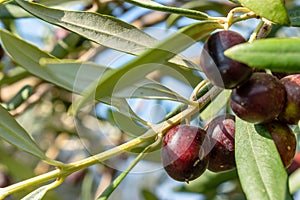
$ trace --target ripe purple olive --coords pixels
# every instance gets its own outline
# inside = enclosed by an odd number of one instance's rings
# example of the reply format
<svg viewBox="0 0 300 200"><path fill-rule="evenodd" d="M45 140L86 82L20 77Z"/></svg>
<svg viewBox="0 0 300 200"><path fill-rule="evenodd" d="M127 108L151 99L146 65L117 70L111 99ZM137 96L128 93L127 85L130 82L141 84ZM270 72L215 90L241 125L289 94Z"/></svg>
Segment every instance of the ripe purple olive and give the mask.
<svg viewBox="0 0 300 200"><path fill-rule="evenodd" d="M205 43L200 57L200 64L204 73L207 77L213 84L222 88L231 89L236 87L246 81L250 77L253 69L242 63L235 61L224 55L224 51L231 47L241 43L245 43L247 41L241 35L233 31L228 30L226 31L220 31L215 33L211 35Z"/></svg>
<svg viewBox="0 0 300 200"><path fill-rule="evenodd" d="M273 121L264 125L266 126L266 127L272 138L273 139L284 166L286 168L291 164L295 155L296 151L296 137L295 135L288 125L278 121Z"/></svg>
<svg viewBox="0 0 300 200"><path fill-rule="evenodd" d="M211 145L211 149L209 153L209 159L208 170L215 172L219 172L228 170L236 168L235 155L234 143L235 133L235 117L229 114L225 114L220 116L215 117L207 126L207 133L210 139Z"/></svg>
<svg viewBox="0 0 300 200"><path fill-rule="evenodd" d="M206 149L205 145L208 138L205 130L197 127L185 125L179 125L170 129L166 134L163 141L163 146L161 152L162 161L164 168L170 177L178 181L183 181L188 182L195 179L201 175L207 168L208 163L209 159Z"/></svg>
<svg viewBox="0 0 300 200"><path fill-rule="evenodd" d="M289 124L297 124L300 119L300 74L294 74L285 77L280 80L283 85L284 85L286 92L286 103L282 111L279 116L279 120Z"/></svg>
<svg viewBox="0 0 300 200"><path fill-rule="evenodd" d="M246 121L254 123L262 123L269 122L276 118L282 110L284 106L285 102L285 91L284 87L277 78L269 74L265 73L253 73L249 80L239 87L233 90L230 97L230 104L232 109L237 116Z"/></svg>

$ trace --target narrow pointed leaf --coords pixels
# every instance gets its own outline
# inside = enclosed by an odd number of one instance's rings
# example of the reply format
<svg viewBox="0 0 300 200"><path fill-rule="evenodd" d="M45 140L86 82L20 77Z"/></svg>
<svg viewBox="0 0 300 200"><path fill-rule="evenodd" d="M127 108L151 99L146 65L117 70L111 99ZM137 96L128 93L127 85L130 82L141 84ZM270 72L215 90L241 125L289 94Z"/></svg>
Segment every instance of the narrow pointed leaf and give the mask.
<svg viewBox="0 0 300 200"><path fill-rule="evenodd" d="M240 3L244 6L255 12L256 14L269 20L275 23L277 23L283 25L290 25L290 21L286 8L285 9L284 1L280 0L267 0L263 1L251 0L239 0Z"/></svg>
<svg viewBox="0 0 300 200"><path fill-rule="evenodd" d="M31 73L39 77L65 89L83 95L95 87L92 87L103 75L106 71L113 70L109 68L100 66L94 63L88 62L78 62L70 60L61 61L23 40L6 31L0 31L0 36L3 45L7 51L17 63L21 63L23 67ZM121 113L138 121L143 122L130 108L126 100L119 98L115 98L111 99L107 98L99 98L97 100L117 107ZM94 102L95 96L91 95L91 101ZM26 51L21 51L20 49L24 50Z"/></svg>
<svg viewBox="0 0 300 200"><path fill-rule="evenodd" d="M24 151L42 159L45 159L45 155L33 139L26 131L23 127L22 128L9 113L1 106L0 107L0 138L1 138L6 141L20 149Z"/></svg>
<svg viewBox="0 0 300 200"><path fill-rule="evenodd" d="M109 119L110 122L118 126L118 128L128 135L132 137L136 137L141 135L147 131L147 129L137 124L136 121L133 120L133 118L126 115L122 113L116 111L112 111L111 114L111 119Z"/></svg>
<svg viewBox="0 0 300 200"><path fill-rule="evenodd" d="M148 123L142 119L136 115L136 114L131 108L129 104L126 100L127 99L121 98L111 98L111 105L118 109L118 113L119 112L125 116L126 116L145 125Z"/></svg>
<svg viewBox="0 0 300 200"><path fill-rule="evenodd" d="M69 30L97 43L110 48L120 51L135 55L139 55L146 50L153 47L158 41L154 38L144 32L129 24L111 16L101 14L92 12L74 11L62 10L51 8L35 3L31 3L21 0L15 0L20 6L33 15L47 22ZM191 66L188 61L178 56L169 61L185 68L190 68Z"/></svg>
<svg viewBox="0 0 300 200"><path fill-rule="evenodd" d="M131 86L144 79L149 73L158 69L168 68L167 63L168 60L173 57L211 32L218 28L223 28L216 22L208 21L204 21L197 24L191 25L181 30L177 33L161 42L154 48L147 51L135 59L130 62L126 64L118 70L110 71L104 74L99 81L96 88L90 88L90 89L79 102L75 102L73 107L73 111L75 114L78 110L89 102L92 95L95 95L95 99L110 98L114 96L126 88Z"/></svg>
<svg viewBox="0 0 300 200"><path fill-rule="evenodd" d="M105 71L110 70L109 68L100 66L94 63L88 62L78 62L70 60L61 61L57 59L51 55L37 48L37 47L6 31L2 30L0 34L3 46L13 59L18 63L22 64L22 66L31 73L58 86L63 87L63 88L76 93L82 93L101 76Z"/></svg>
<svg viewBox="0 0 300 200"><path fill-rule="evenodd" d="M132 86L125 88L119 92L114 94L115 97L124 98L139 98L152 99L169 100L176 101L188 104L190 103L190 101L182 96L163 85L158 82L147 79L146 79L139 82L138 82Z"/></svg>
<svg viewBox="0 0 300 200"><path fill-rule="evenodd" d="M199 11L186 9L182 8L173 7L165 6L154 1L150 0L123 0L126 2L139 6L153 10L161 11L166 12L174 13L182 15L188 17L201 20L205 20L208 19L208 15L205 13Z"/></svg>
<svg viewBox="0 0 300 200"><path fill-rule="evenodd" d="M238 118L236 118L235 154L238 172L242 187L248 199L273 200L280 200L291 199L288 194L287 179L288 178L275 145L271 137L264 127L263 125L256 125L248 123Z"/></svg>
<svg viewBox="0 0 300 200"><path fill-rule="evenodd" d="M26 10L37 17L47 22L55 25L60 26L71 31L75 32L80 35L96 42L100 44L120 51L129 52L133 54L137 54L143 52L147 47L153 45L157 40L144 33L140 30L131 25L111 16L90 12L76 11L61 10L47 7L40 4L33 3L29 3L25 1L21 0L15 0L19 5Z"/></svg>
<svg viewBox="0 0 300 200"><path fill-rule="evenodd" d="M273 71L292 72L300 72L300 38L272 38L266 39L258 40L250 44L248 43L237 45L225 51L225 55L231 58L247 64L253 67L263 69L269 69Z"/></svg>
<svg viewBox="0 0 300 200"><path fill-rule="evenodd" d="M182 8L187 9L200 11L202 12L208 10L213 10L222 14L225 16L226 16L229 11L229 10L233 8L233 6L229 5L226 3L218 2L206 1L200 0L196 0L198 1L192 1L188 2L182 6ZM167 27L171 27L173 25L182 17L184 17L183 15L177 14L171 14L168 18L166 22Z"/></svg>
<svg viewBox="0 0 300 200"><path fill-rule="evenodd" d="M189 26L181 30L177 33L171 36L160 43L154 48L147 51L135 59L130 62L126 64L118 70L109 72L104 75L98 84L98 87L96 93L96 97L99 98L107 96L110 96L114 93L120 91L125 88L137 82L145 77L149 73L157 69L165 68L167 63L166 61L173 57L194 43L214 30L221 27L218 23L209 21L205 21L200 23Z"/></svg>
<svg viewBox="0 0 300 200"><path fill-rule="evenodd" d="M23 18L32 17L32 15L27 12L19 6L15 4L11 3L7 3L0 6L0 18L2 19L6 19Z"/></svg>
<svg viewBox="0 0 300 200"><path fill-rule="evenodd" d="M42 200L44 196L45 196L47 192L53 188L53 184L56 182L53 183L39 187L39 188L33 191L21 199L22 200Z"/></svg>
<svg viewBox="0 0 300 200"><path fill-rule="evenodd" d="M35 190L27 195L23 198L20 200L40 200L44 197L48 190L48 185L44 186L43 186Z"/></svg>

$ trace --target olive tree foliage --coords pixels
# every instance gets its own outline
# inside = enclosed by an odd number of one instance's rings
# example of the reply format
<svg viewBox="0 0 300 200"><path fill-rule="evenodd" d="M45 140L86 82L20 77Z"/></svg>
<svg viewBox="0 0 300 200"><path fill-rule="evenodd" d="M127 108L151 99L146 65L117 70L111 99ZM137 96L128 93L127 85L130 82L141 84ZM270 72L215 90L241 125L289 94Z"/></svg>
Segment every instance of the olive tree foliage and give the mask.
<svg viewBox="0 0 300 200"><path fill-rule="evenodd" d="M292 0L276 0L256 1L252 0L226 1L200 0L186 1L182 0L166 1L137 0L111 1L100 0L80 1L46 0L34 1L12 0L0 0L0 17L2 24L0 31L1 44L5 53L0 64L1 105L0 110L0 136L1 140L0 153L1 173L9 176L11 183L0 189L0 198L3 199L9 196L14 199L60 199L64 196L72 197L72 190L63 189L69 184L76 184L76 194L83 199L107 199L114 191L138 162L142 160L160 163L159 151L164 134L173 126L180 123L196 123L201 127L210 119L220 113L231 112L228 103L230 91L213 86L203 75L200 64L200 52L185 52L194 45L200 46L212 32L227 29L234 29L246 36L250 41L229 49L224 53L229 57L256 69L286 73L300 72L300 53L299 24L300 10ZM206 172L196 180L176 188L176 192L188 192L201 194L209 200L223 195L231 199L291 199L300 186L299 169L289 174L282 164L274 143L265 130L257 125L236 119L235 155L237 169L221 173ZM20 32L20 20L31 19L48 29L39 44ZM137 110L138 105L146 114L154 101L164 111L163 116L157 112L151 120ZM146 188L140 192L142 199L158 199L154 191ZM120 170L114 162L121 162L128 157L135 157L126 169ZM104 188L98 188L106 176L112 177L111 184ZM189 95L179 93L177 85L183 85L190 91ZM38 30L35 23L28 24L25 28L32 33ZM172 32L162 38L149 30ZM107 58L111 61L104 64L98 61L98 57ZM231 184L233 189L221 190L225 184ZM125 19L130 13L135 13L131 20ZM166 85L165 79L171 79L174 83ZM294 133L299 133L299 127L293 126ZM97 177L92 167L97 167Z"/></svg>

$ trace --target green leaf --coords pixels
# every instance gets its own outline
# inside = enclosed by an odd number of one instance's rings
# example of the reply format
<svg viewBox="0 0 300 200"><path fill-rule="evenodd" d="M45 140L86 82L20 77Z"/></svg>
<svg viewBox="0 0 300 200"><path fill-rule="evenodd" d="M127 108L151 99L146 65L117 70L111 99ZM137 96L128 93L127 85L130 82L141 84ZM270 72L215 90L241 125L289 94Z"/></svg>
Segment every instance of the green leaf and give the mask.
<svg viewBox="0 0 300 200"><path fill-rule="evenodd" d="M114 123L117 127L128 135L132 137L140 136L141 135L147 131L148 130L139 125L130 117L120 112L114 111L111 112L111 118L108 120L112 123Z"/></svg>
<svg viewBox="0 0 300 200"><path fill-rule="evenodd" d="M99 81L96 88L91 88L86 93L82 99L73 106L73 112L75 113L83 106L87 104L90 100L91 96L95 96L96 99L109 98L114 97L116 94L124 89L133 85L140 81L145 79L146 75L158 69L168 68L167 63L168 60L176 55L183 50L214 30L221 27L217 22L207 21L206 21L191 25L181 30L177 33L171 36L160 43L154 48L148 50L135 59L129 62L123 66L118 70L110 71L104 74Z"/></svg>
<svg viewBox="0 0 300 200"><path fill-rule="evenodd" d="M121 68L115 71L111 71L105 74L99 82L96 92L96 96L98 99L102 97L109 97L114 93L120 91L125 88L145 78L144 77L148 74L154 70L162 68L166 68L166 61L173 57L200 39L214 30L221 27L217 22L205 21L197 24L191 25L181 30L177 33L173 35L161 42L154 48L147 51L135 59L121 67Z"/></svg>
<svg viewBox="0 0 300 200"><path fill-rule="evenodd" d="M121 98L140 98L149 99L166 100L170 100L180 102L187 104L193 103L192 102L165 86L155 81L147 79L143 80L138 82L131 86L129 86L120 91L121 92L114 93L114 97Z"/></svg>
<svg viewBox="0 0 300 200"><path fill-rule="evenodd" d="M152 46L156 41L156 40L135 27L120 20L111 16L106 15L102 15L97 13L78 11L71 11L55 9L46 7L42 5L34 3L29 3L25 1L21 0L16 0L17 3L26 10L37 17L49 23L56 25L74 32L84 37L94 41L102 45L118 50L131 53L136 54L143 52L148 46Z"/></svg>
<svg viewBox="0 0 300 200"><path fill-rule="evenodd" d="M263 125L255 125L244 121L236 117L235 155L238 173L242 187L248 199L271 200L278 200L291 199L288 194L287 179L288 178L275 145L271 137Z"/></svg>
<svg viewBox="0 0 300 200"><path fill-rule="evenodd" d="M50 78L44 79L51 82L68 90L79 94L83 94L90 87L96 83L101 76L107 71L111 70L110 68L104 67L91 62L79 62L71 60L67 60L59 61L51 59L40 59L41 66L38 67L44 70ZM43 78L42 74L37 74L38 76Z"/></svg>
<svg viewBox="0 0 300 200"><path fill-rule="evenodd" d="M181 8L165 6L154 1L150 0L124 0L124 1L135 5L153 10L161 11L166 12L174 13L178 14L195 19L202 20L206 20L210 17L205 13L194 10L192 10Z"/></svg>
<svg viewBox="0 0 300 200"><path fill-rule="evenodd" d="M2 30L0 33L1 40L3 45L6 50L16 62L21 64L26 70L35 75L56 85L79 94L85 91L90 85L95 83L102 74L106 71L110 68L100 66L94 63L88 62L78 62L70 60L66 60L62 61L57 59L51 55L37 48L37 47L6 31Z"/></svg>
<svg viewBox="0 0 300 200"><path fill-rule="evenodd" d="M249 66L261 69L269 69L273 71L284 72L300 72L300 38L271 38L269 39L264 39L255 41L252 43L246 43L235 46L225 51L225 55L235 60L248 64Z"/></svg>
<svg viewBox="0 0 300 200"><path fill-rule="evenodd" d="M1 106L0 107L0 137L11 144L24 151L44 160L46 159L46 157L42 151L30 135L26 132L24 128L20 126L10 114Z"/></svg>
<svg viewBox="0 0 300 200"><path fill-rule="evenodd" d="M110 105L115 106L113 107L117 108L118 112L125 116L126 116L131 119L147 126L148 125L146 121L143 120L138 116L136 114L131 108L126 99L122 98L111 98L111 100Z"/></svg>
<svg viewBox="0 0 300 200"><path fill-rule="evenodd" d="M35 176L34 170L31 166L19 159L15 159L15 158L12 153L12 152L7 151L7 149L3 144L1 141L0 154L1 154L0 159L0 163L6 167L8 173L15 181L27 179L28 177L32 177Z"/></svg>
<svg viewBox="0 0 300 200"><path fill-rule="evenodd" d="M3 19L8 19L23 18L32 17L32 15L27 12L19 6L12 3L7 3L0 6L0 18Z"/></svg>
<svg viewBox="0 0 300 200"><path fill-rule="evenodd" d="M290 25L290 20L286 9L283 1L281 0L267 0L263 1L251 0L239 0L240 3L244 6L255 12L256 14L269 20L275 23L281 24L284 25Z"/></svg>
<svg viewBox="0 0 300 200"><path fill-rule="evenodd" d="M41 200L45 195L49 189L49 185L44 185L46 186L43 186L35 190L27 195L23 198L20 200Z"/></svg>
<svg viewBox="0 0 300 200"><path fill-rule="evenodd" d="M195 0L197 1L192 1L188 2L182 6L182 8L187 9L191 9L200 11L213 10L222 14L225 15L234 7L226 3L218 2L207 1L199 0ZM183 16L179 14L171 14L168 18L166 22L167 27L171 27L173 25Z"/></svg>
<svg viewBox="0 0 300 200"><path fill-rule="evenodd" d="M111 16L91 12L75 11L62 10L50 8L44 6L36 3L31 3L21 0L16 0L16 2L26 10L35 16L47 22L69 30L79 35L102 45L113 49L131 54L138 55L148 49L153 47L158 41L154 38L144 32L129 24ZM189 61L185 60L178 56L170 61L171 62L180 65L185 68L190 68Z"/></svg>
<svg viewBox="0 0 300 200"><path fill-rule="evenodd" d="M4 30L0 30L0 35L3 46L7 52L11 55L16 62L21 64L30 72L36 75L37 74L46 79L46 80L50 79L49 75L45 72L43 68L41 68L39 62L41 58L50 58L54 59L56 58L47 53L43 51L42 51L33 45L26 42L20 38Z"/></svg>
<svg viewBox="0 0 300 200"><path fill-rule="evenodd" d="M39 200L43 199L43 198L46 194L49 191L55 188L60 185L63 181L62 179L59 179L54 182L47 185L42 186L35 190L30 193L20 200Z"/></svg>

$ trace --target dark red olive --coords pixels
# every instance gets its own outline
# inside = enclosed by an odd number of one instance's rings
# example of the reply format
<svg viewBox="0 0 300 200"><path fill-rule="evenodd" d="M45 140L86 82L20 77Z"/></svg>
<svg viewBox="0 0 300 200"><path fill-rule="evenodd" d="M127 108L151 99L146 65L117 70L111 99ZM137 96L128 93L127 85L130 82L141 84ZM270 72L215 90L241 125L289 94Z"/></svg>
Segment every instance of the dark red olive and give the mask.
<svg viewBox="0 0 300 200"><path fill-rule="evenodd" d="M246 121L254 123L262 123L271 121L277 117L282 110L285 104L285 91L284 87L277 78L269 74L265 73L259 73L257 72L252 75L249 80L239 87L233 90L230 97L230 104L232 109L237 116Z"/></svg>
<svg viewBox="0 0 300 200"><path fill-rule="evenodd" d="M216 117L208 124L207 129L207 133L210 139L211 145L211 150L209 154L209 159L208 170L215 172L219 172L228 170L236 168L235 155L234 143L235 133L235 117L229 114L225 114Z"/></svg>
<svg viewBox="0 0 300 200"><path fill-rule="evenodd" d="M164 139L161 153L162 161L164 168L170 177L178 181L183 181L187 182L195 179L201 175L207 168L209 158L207 154L205 144L208 138L205 130L197 127L186 125L179 125L170 129L166 134Z"/></svg>
<svg viewBox="0 0 300 200"><path fill-rule="evenodd" d="M286 92L286 103L282 112L279 116L279 120L289 124L297 124L300 119L300 74L294 74L285 77L280 80L283 85L284 85Z"/></svg>
<svg viewBox="0 0 300 200"><path fill-rule="evenodd" d="M209 80L215 85L223 88L230 89L234 88L246 81L250 77L252 73L252 69L246 65L239 62L235 61L224 55L224 51L225 51L229 48L238 44L244 43L247 41L241 35L233 31L228 30L226 31L220 31L213 34L208 38L204 45L200 58L200 64L203 71Z"/></svg>
<svg viewBox="0 0 300 200"><path fill-rule="evenodd" d="M296 137L295 135L288 125L278 121L274 121L266 124L265 125L272 138L273 139L278 151L284 166L285 167L287 168L292 162L296 152Z"/></svg>

